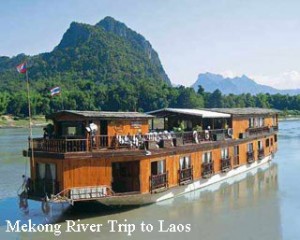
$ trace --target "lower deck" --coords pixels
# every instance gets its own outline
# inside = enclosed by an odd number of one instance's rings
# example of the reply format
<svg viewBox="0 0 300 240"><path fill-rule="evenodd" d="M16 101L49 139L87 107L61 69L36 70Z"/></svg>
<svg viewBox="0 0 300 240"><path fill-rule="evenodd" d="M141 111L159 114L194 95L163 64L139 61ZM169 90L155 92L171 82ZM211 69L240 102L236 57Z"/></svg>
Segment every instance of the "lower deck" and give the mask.
<svg viewBox="0 0 300 240"><path fill-rule="evenodd" d="M92 200L112 196L119 196L139 194L157 194L179 186L185 186L198 181L207 181L215 176L219 174L226 174L235 169L259 163L267 156L271 156L277 149L277 138L274 133L266 136L240 140L226 140L218 143L212 142L197 144L191 144L180 147L147 151L115 151L102 153L96 152L92 154L81 153L65 154L62 158L57 157L43 156L43 153L34 152L35 157L31 159L31 180L28 187L29 197L34 199L51 198L56 195L59 196L58 200L67 199L74 201L79 201Z"/></svg>

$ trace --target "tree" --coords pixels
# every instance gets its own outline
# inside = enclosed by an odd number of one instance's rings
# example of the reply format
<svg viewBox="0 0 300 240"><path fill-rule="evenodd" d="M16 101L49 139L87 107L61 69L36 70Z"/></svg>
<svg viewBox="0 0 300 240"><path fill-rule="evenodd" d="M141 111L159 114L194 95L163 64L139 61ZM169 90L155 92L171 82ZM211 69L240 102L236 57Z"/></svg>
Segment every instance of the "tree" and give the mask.
<svg viewBox="0 0 300 240"><path fill-rule="evenodd" d="M205 91L203 87L200 85L199 84L197 92L199 95L203 95Z"/></svg>
<svg viewBox="0 0 300 240"><path fill-rule="evenodd" d="M219 108L223 107L224 103L223 105L223 97L221 91L218 89L214 91L209 97L207 103L206 103L208 108Z"/></svg>

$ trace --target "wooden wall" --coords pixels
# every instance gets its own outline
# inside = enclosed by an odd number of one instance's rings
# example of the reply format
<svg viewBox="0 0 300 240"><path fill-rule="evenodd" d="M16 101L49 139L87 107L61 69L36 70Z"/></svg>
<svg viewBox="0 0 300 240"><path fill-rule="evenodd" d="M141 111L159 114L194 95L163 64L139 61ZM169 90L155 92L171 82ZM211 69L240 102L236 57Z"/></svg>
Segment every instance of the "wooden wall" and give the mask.
<svg viewBox="0 0 300 240"><path fill-rule="evenodd" d="M104 159L95 159L89 158L87 159L64 159L63 162L64 175L63 176L64 188L77 187L89 186L106 185L110 185L109 176L111 175L109 170L107 167L107 161Z"/></svg>
<svg viewBox="0 0 300 240"><path fill-rule="evenodd" d="M146 119L142 120L112 120L108 122L108 135L111 136L115 136L116 134L123 135L128 135L128 134L132 135L137 134L140 132L142 133L140 134L145 134L149 132L149 127L148 120Z"/></svg>
<svg viewBox="0 0 300 240"><path fill-rule="evenodd" d="M97 158L67 159L55 159L39 158L35 159L35 162L51 163L56 164L57 172L57 179L60 183L61 190L66 188L103 185L111 186L112 178L112 162L140 161L140 188L142 193L149 193L149 178L151 174L151 162L162 160L166 160L166 169L169 173L169 187L178 185L179 158L183 156L189 156L193 167L194 180L200 179L202 170L202 156L205 151L199 151L197 152L171 155L161 157L145 156L141 159L129 157L115 157L111 159ZM212 153L212 158L214 162L214 169L215 173L221 172L221 148L210 150ZM269 155L277 150L277 144L274 135L268 137L270 143L270 147L266 147L266 138L261 138L265 152L265 155ZM247 163L247 143L239 144L239 155L240 165L243 165ZM255 154L255 160L257 160L258 148L258 139L252 141ZM233 162L234 146L229 146L229 154L231 158ZM35 171L32 171L32 176L35 180ZM271 146L271 139L273 139L273 146Z"/></svg>
<svg viewBox="0 0 300 240"><path fill-rule="evenodd" d="M240 132L241 133L244 133L249 127L249 119L247 118L236 118L235 120L235 117L232 121L233 134L233 138L238 140Z"/></svg>
<svg viewBox="0 0 300 240"><path fill-rule="evenodd" d="M278 125L277 118L277 116L274 116L274 121L272 115L271 117L266 117L264 122L265 124L265 126L269 126L270 127L275 125L276 127Z"/></svg>
<svg viewBox="0 0 300 240"><path fill-rule="evenodd" d="M239 138L239 134L242 133L246 132L246 131L249 127L249 121L250 115L249 117L237 118L233 118L232 121L233 135L234 139L238 139ZM268 126L269 127L273 126L273 116L266 116L268 117L264 117L264 126ZM276 119L276 117L274 114L274 119ZM254 117L258 117L260 116L256 116ZM277 124L275 123L274 123L275 125Z"/></svg>
<svg viewBox="0 0 300 240"><path fill-rule="evenodd" d="M107 135L114 136L117 134L124 135L130 134L131 135L136 134L140 131L143 135L149 132L149 128L148 119L116 119L114 120L107 120L108 124ZM84 122L87 127L90 120L98 126L98 129L97 134L99 135L103 133L100 133L100 120L102 119L89 119L81 117L69 115L61 115L57 120L57 121L53 121L56 129L58 121L70 121L79 122Z"/></svg>

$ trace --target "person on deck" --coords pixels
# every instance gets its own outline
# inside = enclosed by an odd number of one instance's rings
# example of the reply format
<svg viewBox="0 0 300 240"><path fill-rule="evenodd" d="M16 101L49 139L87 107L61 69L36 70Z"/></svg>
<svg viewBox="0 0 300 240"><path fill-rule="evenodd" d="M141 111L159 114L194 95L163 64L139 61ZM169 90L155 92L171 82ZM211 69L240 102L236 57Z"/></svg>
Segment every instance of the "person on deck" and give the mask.
<svg viewBox="0 0 300 240"><path fill-rule="evenodd" d="M47 128L43 128L44 133L43 134L43 138L45 139L49 139L49 136Z"/></svg>

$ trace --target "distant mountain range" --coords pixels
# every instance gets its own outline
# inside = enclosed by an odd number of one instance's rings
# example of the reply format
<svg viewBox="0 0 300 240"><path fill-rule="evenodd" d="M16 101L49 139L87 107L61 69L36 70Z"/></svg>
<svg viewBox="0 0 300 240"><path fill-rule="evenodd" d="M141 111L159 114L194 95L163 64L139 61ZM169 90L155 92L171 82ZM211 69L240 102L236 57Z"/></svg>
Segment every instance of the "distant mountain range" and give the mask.
<svg viewBox="0 0 300 240"><path fill-rule="evenodd" d="M249 93L255 95L259 93L280 94L286 94L293 95L300 94L300 89L296 89L282 90L274 88L269 86L256 83L255 81L244 75L240 77L228 78L223 77L222 75L210 73L199 74L197 81L191 86L197 91L200 84L207 92L212 92L218 89L224 94L238 94Z"/></svg>

